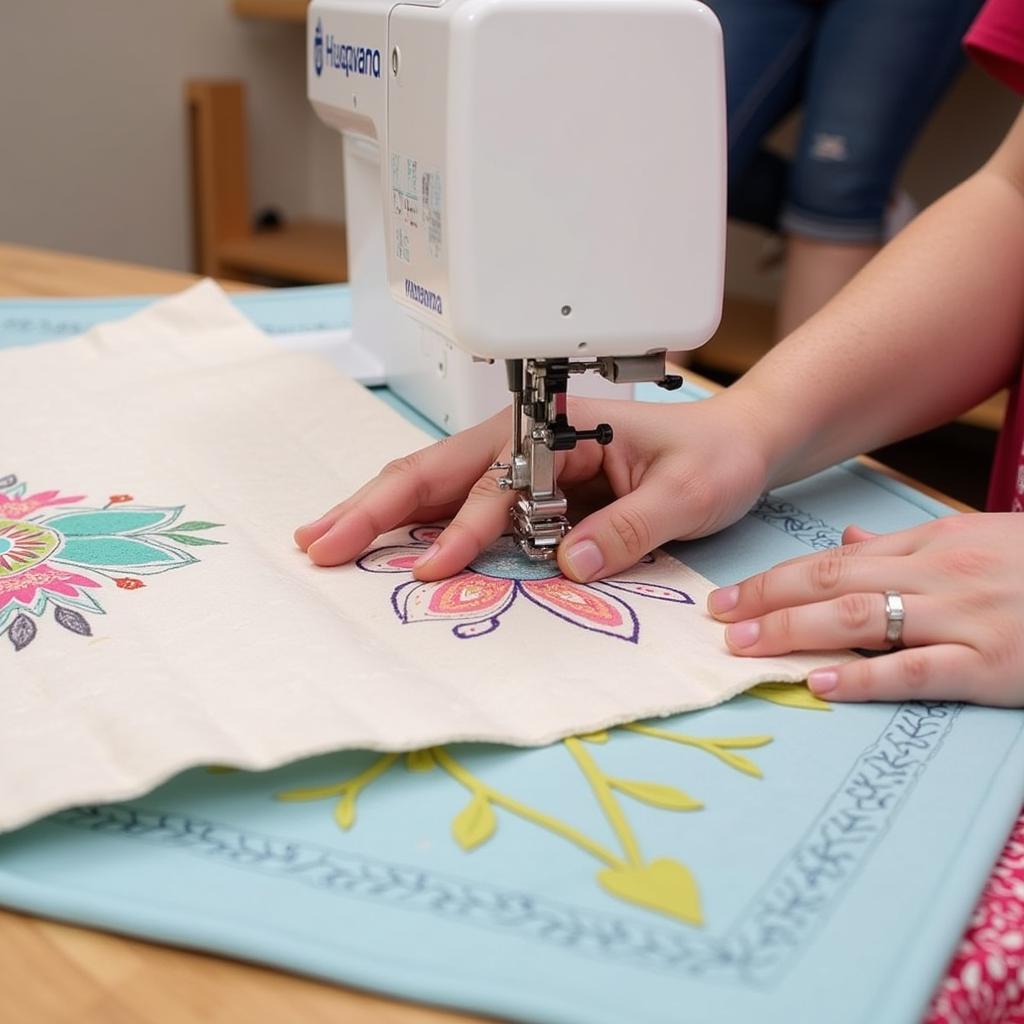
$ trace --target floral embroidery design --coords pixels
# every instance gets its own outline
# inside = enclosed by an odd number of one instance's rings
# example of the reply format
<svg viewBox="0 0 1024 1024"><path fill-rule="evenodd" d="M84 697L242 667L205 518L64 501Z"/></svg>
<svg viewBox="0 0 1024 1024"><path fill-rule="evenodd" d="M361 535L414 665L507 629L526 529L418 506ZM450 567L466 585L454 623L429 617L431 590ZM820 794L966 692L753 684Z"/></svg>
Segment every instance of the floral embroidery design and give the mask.
<svg viewBox="0 0 1024 1024"><path fill-rule="evenodd" d="M94 593L108 581L120 589L133 590L146 586L140 577L195 563L198 559L182 548L225 543L195 534L222 525L203 521L179 522L184 506L140 506L127 494L112 495L102 508L80 506L85 495L61 496L55 489L28 494L26 485L11 474L0 479L0 635L6 634L17 652L32 643L38 632L37 622L51 605L57 624L81 637L93 635L87 614L105 614Z"/></svg>
<svg viewBox="0 0 1024 1024"><path fill-rule="evenodd" d="M447 580L424 582L414 579L399 584L391 594L391 604L402 624L431 621L454 621L452 632L459 639L472 639L495 631L502 618L519 599L527 600L563 621L580 628L637 643L640 633L640 621L627 597L639 597L692 606L694 600L683 591L643 580L604 580L583 585L564 578L554 563L529 561L519 553L510 537L504 537L476 558L465 571ZM377 573L411 573L412 566L442 531L434 526L412 529L407 543L372 549L356 563L361 570ZM659 552L645 557L640 565L652 565L667 557Z"/></svg>

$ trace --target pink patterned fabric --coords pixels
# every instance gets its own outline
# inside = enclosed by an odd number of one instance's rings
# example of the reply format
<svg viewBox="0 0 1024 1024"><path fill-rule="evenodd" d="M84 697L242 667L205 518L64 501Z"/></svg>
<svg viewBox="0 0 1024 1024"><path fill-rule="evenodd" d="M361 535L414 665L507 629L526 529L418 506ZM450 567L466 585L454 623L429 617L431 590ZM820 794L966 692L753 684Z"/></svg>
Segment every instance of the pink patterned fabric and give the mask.
<svg viewBox="0 0 1024 1024"><path fill-rule="evenodd" d="M1024 0L988 0L963 41L968 53L993 76L1024 96ZM987 505L989 512L1024 512L1024 366L1015 375L1013 394L999 441L992 473Z"/></svg>
<svg viewBox="0 0 1024 1024"><path fill-rule="evenodd" d="M1018 819L977 906L974 915L925 1019L925 1024L1024 1024L1024 817Z"/></svg>

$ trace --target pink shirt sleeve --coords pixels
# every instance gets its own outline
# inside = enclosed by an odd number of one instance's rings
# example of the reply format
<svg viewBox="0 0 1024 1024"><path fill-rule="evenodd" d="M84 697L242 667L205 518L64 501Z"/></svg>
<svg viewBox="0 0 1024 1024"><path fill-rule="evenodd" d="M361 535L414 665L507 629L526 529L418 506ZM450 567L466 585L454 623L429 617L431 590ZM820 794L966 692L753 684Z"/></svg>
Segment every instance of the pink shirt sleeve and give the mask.
<svg viewBox="0 0 1024 1024"><path fill-rule="evenodd" d="M987 0L964 40L965 49L988 73L1024 95L1024 0ZM1024 369L1022 369L1011 396L1010 404L998 445L992 473L987 505L990 511L1024 511Z"/></svg>
<svg viewBox="0 0 1024 1024"><path fill-rule="evenodd" d="M990 74L1018 92L1024 94L1024 0L988 0L965 37L964 44L967 51Z"/></svg>

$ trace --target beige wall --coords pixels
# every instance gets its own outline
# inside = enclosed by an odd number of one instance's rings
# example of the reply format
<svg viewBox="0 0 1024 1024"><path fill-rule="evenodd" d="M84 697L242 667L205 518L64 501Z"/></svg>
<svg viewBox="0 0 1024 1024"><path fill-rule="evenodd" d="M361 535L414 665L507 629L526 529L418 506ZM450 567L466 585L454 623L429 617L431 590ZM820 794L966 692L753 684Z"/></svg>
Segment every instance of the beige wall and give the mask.
<svg viewBox="0 0 1024 1024"><path fill-rule="evenodd" d="M277 206L287 214L342 218L340 140L313 117L304 95L304 34L301 26L241 20L228 13L228 0L0 0L0 238L186 269L191 259L188 166L182 84L186 78L202 76L242 77L249 85L252 207ZM979 165L997 142L1020 104L973 67L956 85L925 132L907 168L906 186L920 202L928 202ZM778 272L761 269L764 235L735 227L730 232L729 291L770 300L777 286Z"/></svg>
<svg viewBox="0 0 1024 1024"><path fill-rule="evenodd" d="M229 13L227 0L0 0L0 239L103 255L185 270L191 261L191 225L183 82L190 77L238 77L248 82L252 204L257 209L273 204L291 216L307 213L342 217L340 142L312 115L305 98L303 29L298 25L240 20Z"/></svg>

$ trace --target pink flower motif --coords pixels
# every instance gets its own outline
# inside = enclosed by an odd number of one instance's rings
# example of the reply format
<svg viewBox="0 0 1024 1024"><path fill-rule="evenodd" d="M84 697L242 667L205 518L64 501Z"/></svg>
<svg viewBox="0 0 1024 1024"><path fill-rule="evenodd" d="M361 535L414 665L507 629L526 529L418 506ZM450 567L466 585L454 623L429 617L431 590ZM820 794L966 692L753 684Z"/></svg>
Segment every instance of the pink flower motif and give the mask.
<svg viewBox="0 0 1024 1024"><path fill-rule="evenodd" d="M0 577L0 614L11 604L20 604L28 608L32 606L40 592L72 598L82 597L81 587L98 588L100 583L79 574L56 568L45 562L11 576Z"/></svg>
<svg viewBox="0 0 1024 1024"><path fill-rule="evenodd" d="M499 627L502 617L520 597L574 626L636 643L640 633L640 620L624 594L691 606L694 600L682 591L651 582L618 580L579 584L563 577L552 562L531 562L520 553L510 538L504 537L470 564L469 569L449 579L424 583L415 579L399 584L391 594L391 604L400 622L453 621L452 633L461 640L489 634ZM434 526L411 530L409 543L373 549L356 562L363 571L379 573L410 573L413 564L441 531ZM656 556L648 556L642 562L652 565Z"/></svg>
<svg viewBox="0 0 1024 1024"><path fill-rule="evenodd" d="M85 495L58 497L59 491L54 490L40 492L21 498L13 497L0 493L0 518L15 520L23 519L43 507L77 503L84 500Z"/></svg>

